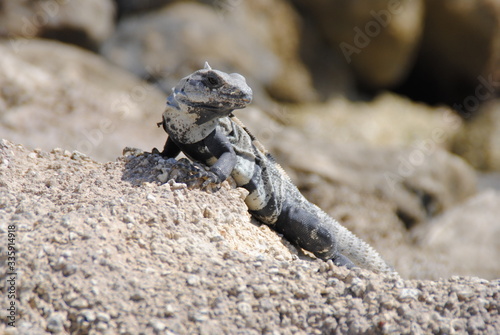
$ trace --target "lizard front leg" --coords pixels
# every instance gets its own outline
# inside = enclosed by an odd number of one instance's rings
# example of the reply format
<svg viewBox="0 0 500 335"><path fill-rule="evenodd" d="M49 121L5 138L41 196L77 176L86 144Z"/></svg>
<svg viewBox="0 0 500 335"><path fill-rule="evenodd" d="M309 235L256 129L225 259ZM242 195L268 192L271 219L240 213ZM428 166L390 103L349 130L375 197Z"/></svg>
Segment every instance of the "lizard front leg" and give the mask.
<svg viewBox="0 0 500 335"><path fill-rule="evenodd" d="M237 159L235 151L226 136L214 130L206 138L199 142L191 144L179 144L169 137L165 146L164 150L161 154L162 156L175 157L181 149L188 157L201 157L200 152L203 152L204 160L192 163L185 159L180 159L175 165L172 170L171 175L176 181L185 183L192 187L198 186L203 189L211 189L218 188L222 182L226 180L232 172L236 164ZM210 166L206 165L211 162Z"/></svg>
<svg viewBox="0 0 500 335"><path fill-rule="evenodd" d="M153 148L152 151L153 154L157 154L160 155L165 158L174 158L178 156L181 151L181 150L177 144L169 137L168 137L166 141L162 152L160 152L157 148Z"/></svg>

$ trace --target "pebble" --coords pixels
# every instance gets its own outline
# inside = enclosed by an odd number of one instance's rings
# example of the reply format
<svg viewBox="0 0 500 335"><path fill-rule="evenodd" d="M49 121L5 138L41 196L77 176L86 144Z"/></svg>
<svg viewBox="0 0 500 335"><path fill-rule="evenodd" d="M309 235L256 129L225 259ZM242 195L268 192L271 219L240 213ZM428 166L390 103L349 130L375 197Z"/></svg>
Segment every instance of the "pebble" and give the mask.
<svg viewBox="0 0 500 335"><path fill-rule="evenodd" d="M108 325L106 322L97 322L96 327L97 330L102 332L103 331L107 330L109 326Z"/></svg>
<svg viewBox="0 0 500 335"><path fill-rule="evenodd" d="M164 323L157 319L153 319L149 321L149 325L153 328L154 331L158 333L163 331L166 327L166 326Z"/></svg>
<svg viewBox="0 0 500 335"><path fill-rule="evenodd" d="M210 238L210 242L219 242L224 240L224 238L220 235L216 235L211 237Z"/></svg>
<svg viewBox="0 0 500 335"><path fill-rule="evenodd" d="M365 281L362 280L356 277L353 277L351 281L351 285L350 289L353 294L357 297L362 297L366 289L366 286Z"/></svg>
<svg viewBox="0 0 500 335"><path fill-rule="evenodd" d="M180 190L188 188L186 187L188 186L184 183L178 183L172 180L169 180L169 182L171 190Z"/></svg>
<svg viewBox="0 0 500 335"><path fill-rule="evenodd" d="M457 296L460 301L465 301L469 300L475 296L476 295L474 291L469 287L462 285L454 285L450 288L452 292L456 292Z"/></svg>
<svg viewBox="0 0 500 335"><path fill-rule="evenodd" d="M256 285L252 287L253 289L253 293L256 298L260 298L264 296L269 293L269 291L266 285Z"/></svg>
<svg viewBox="0 0 500 335"><path fill-rule="evenodd" d="M71 155L71 159L74 160L78 161L81 160L87 160L88 158L88 156L82 153L75 150Z"/></svg>
<svg viewBox="0 0 500 335"><path fill-rule="evenodd" d="M103 322L107 323L109 322L111 318L110 315L104 312L97 312L96 317L97 320Z"/></svg>
<svg viewBox="0 0 500 335"><path fill-rule="evenodd" d="M61 270L67 266L67 259L64 257L59 257L58 259L53 266L53 269L56 270Z"/></svg>
<svg viewBox="0 0 500 335"><path fill-rule="evenodd" d="M186 281L188 285L193 286L198 286L200 283L200 278L198 276L194 275L189 275Z"/></svg>
<svg viewBox="0 0 500 335"><path fill-rule="evenodd" d="M475 315L477 316L473 316L468 320L467 325L467 329L469 332L474 334L479 333L483 330L484 330L486 326L484 321L480 315Z"/></svg>
<svg viewBox="0 0 500 335"><path fill-rule="evenodd" d="M89 304L87 300L83 298L80 297L72 301L69 305L77 309L84 309L89 307Z"/></svg>
<svg viewBox="0 0 500 335"><path fill-rule="evenodd" d="M214 218L216 216L213 210L208 207L205 207L203 210L203 217L206 218Z"/></svg>
<svg viewBox="0 0 500 335"><path fill-rule="evenodd" d="M175 310L174 306L170 305L172 304L169 304L165 305L164 311L164 315L168 317L170 317L174 315L175 314Z"/></svg>
<svg viewBox="0 0 500 335"><path fill-rule="evenodd" d="M138 291L136 292L135 292L130 296L130 300L135 301L140 301L145 299L145 298L142 292Z"/></svg>
<svg viewBox="0 0 500 335"><path fill-rule="evenodd" d="M405 288L400 290L398 297L397 297L399 301L403 302L404 301L413 300L417 300L420 293L420 290L416 289Z"/></svg>
<svg viewBox="0 0 500 335"><path fill-rule="evenodd" d="M167 182L169 177L169 173L163 173L159 175L158 174L157 178L161 183L165 183Z"/></svg>
<svg viewBox="0 0 500 335"><path fill-rule="evenodd" d="M63 315L59 313L52 313L47 319L47 330L53 333L60 333L64 331L64 323L65 319Z"/></svg>
<svg viewBox="0 0 500 335"><path fill-rule="evenodd" d="M86 321L91 323L95 321L96 319L96 315L94 311L89 309L85 310L82 310L80 314L85 320Z"/></svg>
<svg viewBox="0 0 500 335"><path fill-rule="evenodd" d="M277 274L281 271L278 268L274 267L270 267L268 271L269 274Z"/></svg>
<svg viewBox="0 0 500 335"><path fill-rule="evenodd" d="M202 322L206 321L210 319L209 315L209 311L205 309L201 309L193 313L190 318L191 319L196 322Z"/></svg>
<svg viewBox="0 0 500 335"><path fill-rule="evenodd" d="M237 306L238 312L243 316L247 317L251 315L253 313L252 308L250 304L246 302L241 302L237 304Z"/></svg>
<svg viewBox="0 0 500 335"><path fill-rule="evenodd" d="M0 166L2 168L8 168L9 165L9 161L8 160L4 158L5 159L2 159Z"/></svg>
<svg viewBox="0 0 500 335"><path fill-rule="evenodd" d="M63 275L67 277L72 275L75 274L78 268L77 267L75 264L69 264L62 270Z"/></svg>
<svg viewBox="0 0 500 335"><path fill-rule="evenodd" d="M125 215L122 219L123 222L126 223L133 223L131 224L135 223L135 220L133 216L126 214L128 215Z"/></svg>

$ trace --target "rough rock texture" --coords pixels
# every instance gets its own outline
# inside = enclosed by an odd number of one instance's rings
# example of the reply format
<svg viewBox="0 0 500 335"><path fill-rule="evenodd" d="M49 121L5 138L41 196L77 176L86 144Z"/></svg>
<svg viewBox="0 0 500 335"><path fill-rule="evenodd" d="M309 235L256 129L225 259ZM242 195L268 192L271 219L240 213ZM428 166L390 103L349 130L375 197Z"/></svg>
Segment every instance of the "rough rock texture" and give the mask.
<svg viewBox="0 0 500 335"><path fill-rule="evenodd" d="M453 143L452 150L463 157L472 165L478 169L489 171L500 171L500 101L496 100L483 106L477 116L465 124L463 131L456 134Z"/></svg>
<svg viewBox="0 0 500 335"><path fill-rule="evenodd" d="M357 77L364 85L376 88L385 88L394 86L404 80L413 63L418 48L423 27L424 2L420 0L404 1L378 0L352 1L294 0L300 9L308 15L313 17L319 31L328 41L331 47L340 53L355 72Z"/></svg>
<svg viewBox="0 0 500 335"><path fill-rule="evenodd" d="M201 334L270 333L290 334L351 333L500 333L500 280L489 281L473 277L453 277L440 281L405 280L392 276L382 276L358 269L350 271L302 255L267 228L252 223L246 211L241 192L225 183L220 191L212 194L186 188L181 184L166 182L171 161L128 150L128 156L115 162L97 163L78 153L56 149L51 152L31 151L3 140L0 145L0 213L0 261L5 262L7 225L16 225L17 314L16 331L0 323L0 332L8 334L89 333ZM9 303L6 293L1 292L2 307ZM2 319L8 312L2 308Z"/></svg>
<svg viewBox="0 0 500 335"><path fill-rule="evenodd" d="M56 42L32 39L34 40L12 40L0 43L0 132L3 136L33 148L42 148L46 150L56 147L80 151L102 160L110 160L119 155L124 145L139 145L147 148L157 145L156 138L162 133L155 125L161 118L164 102L164 95L152 86L140 81L97 56L81 49ZM133 135L134 143L128 141Z"/></svg>
<svg viewBox="0 0 500 335"><path fill-rule="evenodd" d="M0 37L15 38L33 38L38 37L51 38L94 49L110 36L114 29L114 22L115 6L112 0L73 1L61 0L40 0L30 1L6 0L0 4Z"/></svg>
<svg viewBox="0 0 500 335"><path fill-rule="evenodd" d="M297 54L299 34L296 17L288 4L282 0L273 1L217 2L218 6L212 6L191 2L175 3L159 11L148 13L142 16L126 18L120 22L114 35L104 45L101 50L102 54L112 61L139 76L159 83L165 92L169 92L179 79L196 70L207 60L212 67L229 72L239 72L245 76L256 91L267 89L275 96L285 100L300 101L313 99L315 95L308 72L298 59ZM255 23L255 16L260 20Z"/></svg>
<svg viewBox="0 0 500 335"><path fill-rule="evenodd" d="M481 277L487 273L497 272L497 276L500 276L500 272L497 268L498 259L497 257L500 253L500 223L498 219L500 215L500 192L492 190L487 190L469 199L463 204L428 222L423 226L416 229L413 233L423 248L430 250L436 254L446 258L448 253L453 253L460 258L467 259L478 259L476 263L464 263L463 267Z"/></svg>

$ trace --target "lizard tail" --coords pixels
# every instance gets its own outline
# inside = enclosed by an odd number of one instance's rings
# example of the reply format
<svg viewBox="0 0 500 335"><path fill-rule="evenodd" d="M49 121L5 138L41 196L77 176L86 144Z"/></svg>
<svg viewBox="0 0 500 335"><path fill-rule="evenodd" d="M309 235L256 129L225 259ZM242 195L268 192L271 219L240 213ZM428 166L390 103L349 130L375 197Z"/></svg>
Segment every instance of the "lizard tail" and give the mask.
<svg viewBox="0 0 500 335"><path fill-rule="evenodd" d="M375 272L384 273L393 273L396 271L385 262L378 252L365 242L359 238L338 222L330 218L330 219L334 221L333 225L334 227L337 243L337 252L349 258L352 262L361 267Z"/></svg>

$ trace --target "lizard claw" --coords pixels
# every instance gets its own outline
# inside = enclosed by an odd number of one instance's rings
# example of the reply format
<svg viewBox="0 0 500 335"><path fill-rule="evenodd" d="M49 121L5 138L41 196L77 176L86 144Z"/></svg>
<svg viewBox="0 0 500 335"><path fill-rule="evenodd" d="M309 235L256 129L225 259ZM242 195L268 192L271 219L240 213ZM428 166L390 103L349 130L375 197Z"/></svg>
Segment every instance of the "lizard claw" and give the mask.
<svg viewBox="0 0 500 335"><path fill-rule="evenodd" d="M219 179L213 172L209 171L204 171L205 173L200 176L201 179L205 179L201 186L202 189L206 190L215 191L219 189L220 188L220 184Z"/></svg>
<svg viewBox="0 0 500 335"><path fill-rule="evenodd" d="M198 187L201 189L211 191L217 191L220 187L220 182L218 177L212 172L207 170L200 164L194 164L185 158L181 158L172 168L170 174L170 178L176 180L174 181L184 183L190 188Z"/></svg>

